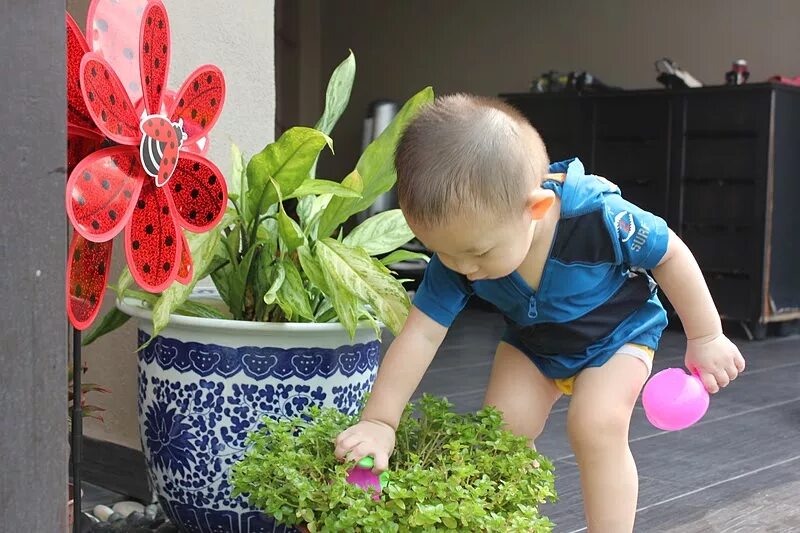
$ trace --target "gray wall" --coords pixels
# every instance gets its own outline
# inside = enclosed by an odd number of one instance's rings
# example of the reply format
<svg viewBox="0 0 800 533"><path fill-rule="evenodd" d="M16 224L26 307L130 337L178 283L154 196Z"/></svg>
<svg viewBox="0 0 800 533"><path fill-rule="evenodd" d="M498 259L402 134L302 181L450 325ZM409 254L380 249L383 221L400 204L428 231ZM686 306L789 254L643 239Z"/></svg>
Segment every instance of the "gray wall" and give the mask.
<svg viewBox="0 0 800 533"><path fill-rule="evenodd" d="M333 134L337 149L336 164L325 163L320 168L340 177L351 167L360 143L361 121L369 101L382 96L402 100L425 85L432 85L437 93L465 91L488 95L528 90L532 78L544 71L585 69L612 84L628 88L656 87L653 61L664 56L671 57L707 84L720 84L733 59L745 57L750 63L753 80L762 80L776 73L800 75L800 0L494 0L386 0L378 2L341 0L321 3L321 57L322 83L351 47L359 61L355 87L348 113ZM302 24L312 27L318 22L306 20ZM320 100L324 87L317 89Z"/></svg>
<svg viewBox="0 0 800 533"><path fill-rule="evenodd" d="M66 244L66 226L64 208L65 164L65 93L63 1L54 0L6 1L0 4L0 70L3 74L0 84L3 104L0 108L0 182L4 204L0 212L0 264L3 270L0 280L0 347L0 426L2 433L0 440L0 530L5 531L64 532L66 521L67 479L67 338L64 288Z"/></svg>

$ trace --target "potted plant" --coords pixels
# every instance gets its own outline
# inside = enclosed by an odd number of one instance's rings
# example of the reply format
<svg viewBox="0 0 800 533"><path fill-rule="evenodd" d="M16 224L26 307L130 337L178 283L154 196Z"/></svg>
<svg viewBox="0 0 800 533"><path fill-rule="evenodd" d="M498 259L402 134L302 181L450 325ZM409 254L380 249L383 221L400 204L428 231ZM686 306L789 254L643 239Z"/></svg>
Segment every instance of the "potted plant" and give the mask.
<svg viewBox="0 0 800 533"><path fill-rule="evenodd" d="M315 128L295 127L248 160L233 147L234 168L227 180L230 204L217 229L199 235L186 233L194 263L191 281L187 285L176 283L157 295L134 289L132 276L125 270L117 284L118 304L86 339L88 343L134 316L139 319L139 410L141 437L152 485L169 517L185 530L272 531L272 521L230 492L229 469L245 454L247 434L259 427L264 416L289 419L313 405L353 414L376 376L382 324L397 333L405 320L410 302L403 285L388 268L392 263L421 255L398 249L413 237L399 210L379 213L344 235L344 222L365 210L396 181L392 155L402 130L421 106L434 98L430 87L410 98L384 133L365 149L354 170L340 182L314 178L319 152L333 146L330 133L348 103L355 71L355 60L352 54L335 70L327 87L325 112ZM216 290L194 290L197 282L210 275Z"/></svg>
<svg viewBox="0 0 800 533"><path fill-rule="evenodd" d="M234 467L233 481L236 494L245 494L251 503L276 518L279 523L309 531L396 532L468 531L477 532L543 532L552 530L552 522L539 514L538 504L555 500L553 468L551 463L529 446L528 440L503 429L501 413L491 407L474 414L455 414L446 400L424 395L417 407L419 416L412 416L413 406L409 405L398 426L396 450L391 460L386 483L378 499L346 481L349 466L334 459L332 443L338 433L355 422L357 417L331 409L312 408L303 416L280 420L266 419L263 427L250 435L252 446L240 463Z"/></svg>

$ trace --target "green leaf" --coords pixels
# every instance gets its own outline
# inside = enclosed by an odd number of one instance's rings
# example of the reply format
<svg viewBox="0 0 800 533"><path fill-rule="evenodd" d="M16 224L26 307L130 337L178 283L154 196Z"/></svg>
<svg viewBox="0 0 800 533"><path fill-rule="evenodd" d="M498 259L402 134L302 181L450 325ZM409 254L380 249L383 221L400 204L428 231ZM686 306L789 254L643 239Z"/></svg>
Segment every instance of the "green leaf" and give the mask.
<svg viewBox="0 0 800 533"><path fill-rule="evenodd" d="M428 256L422 253L405 250L397 250L382 258L381 263L387 266L404 261L411 260L423 260L427 262L431 259Z"/></svg>
<svg viewBox="0 0 800 533"><path fill-rule="evenodd" d="M349 246L362 248L369 254L375 256L391 252L413 239L414 235L408 226L400 209L394 209L379 213L366 220L354 229L342 242Z"/></svg>
<svg viewBox="0 0 800 533"><path fill-rule="evenodd" d="M114 307L104 316L100 323L91 330L88 334L84 336L81 344L85 346L89 345L101 336L117 329L126 323L131 317Z"/></svg>
<svg viewBox="0 0 800 533"><path fill-rule="evenodd" d="M316 286L322 292L327 294L329 290L323 270L319 262L307 246L302 246L297 250L302 270L311 283L311 284Z"/></svg>
<svg viewBox="0 0 800 533"><path fill-rule="evenodd" d="M285 252L289 253L303 245L305 238L302 230L298 224L290 217L286 213L281 203L277 218L278 229L283 246Z"/></svg>
<svg viewBox="0 0 800 533"><path fill-rule="evenodd" d="M348 105L354 80L356 69L356 62L352 50L347 58L341 63L337 67L333 72L329 81L326 92L325 109L322 116L317 123L315 128L329 135Z"/></svg>
<svg viewBox="0 0 800 533"><path fill-rule="evenodd" d="M332 149L332 140L322 132L311 128L295 127L287 131L276 141L268 145L251 159L247 166L248 198L248 211L250 218L254 219L265 212L269 206L278 201L278 194L271 180L274 179L279 186L283 195L289 195L308 178L310 170L320 151L327 145Z"/></svg>
<svg viewBox="0 0 800 533"><path fill-rule="evenodd" d="M404 129L422 107L434 99L433 89L427 87L409 99L383 133L367 147L357 163L356 168L364 183L361 199L333 198L320 222L320 236L327 236L351 216L368 208L379 195L391 189L396 181L396 172L394 166L394 152Z"/></svg>
<svg viewBox="0 0 800 533"><path fill-rule="evenodd" d="M278 293L285 280L286 276L285 270L282 262L276 262L270 270L273 280L271 285L267 292L264 294L263 299L266 304L271 305L276 302Z"/></svg>
<svg viewBox="0 0 800 533"><path fill-rule="evenodd" d="M195 301L187 300L180 305L175 311L178 314L195 317L218 319L222 319L227 318L226 315L210 305Z"/></svg>
<svg viewBox="0 0 800 533"><path fill-rule="evenodd" d="M323 238L331 235L337 227L351 216L351 212L353 199L336 198L332 197L323 211L320 215L318 235ZM342 180L342 185L352 189L363 193L364 189L364 181L356 168Z"/></svg>
<svg viewBox="0 0 800 533"><path fill-rule="evenodd" d="M360 192L347 187L340 183L332 181L319 179L307 179L291 194L283 199L300 198L310 195L314 195L331 194L336 196L354 198L361 198Z"/></svg>
<svg viewBox="0 0 800 533"><path fill-rule="evenodd" d="M242 186L242 179L241 179L245 169L243 155L236 144L231 144L231 153L232 169L230 178L227 183L228 187L228 194L229 198L237 200L241 196Z"/></svg>
<svg viewBox="0 0 800 533"><path fill-rule="evenodd" d="M325 208L331 200L332 196L331 194L316 196L308 196L298 200L297 211L301 226L307 235L314 236L315 232L316 224Z"/></svg>
<svg viewBox="0 0 800 533"><path fill-rule="evenodd" d="M221 234L216 227L202 234L186 233L187 240L190 246L190 251L193 259L192 278L188 285L175 282L163 292L154 305L152 318L153 324L153 339L168 324L170 315L187 300L203 272L214 259L217 246L220 241Z"/></svg>
<svg viewBox="0 0 800 533"><path fill-rule="evenodd" d="M308 294L299 271L294 263L288 259L283 259L281 263L285 274L285 278L278 291L277 296L277 300L278 304L284 312L288 320L293 321L300 317L310 321L314 318Z"/></svg>
<svg viewBox="0 0 800 533"><path fill-rule="evenodd" d="M134 281L131 273L128 267L126 265L122 271L118 280L117 287L118 292L121 293L128 289L132 285Z"/></svg>
<svg viewBox="0 0 800 533"><path fill-rule="evenodd" d="M235 269L235 273L229 281L230 298L232 304L231 311L235 319L243 319L247 303L245 299L253 258L259 249L257 246L252 246L244 255L241 262Z"/></svg>
<svg viewBox="0 0 800 533"><path fill-rule="evenodd" d="M331 292L332 302L339 312L337 302L338 292L346 292L355 296L364 303L370 305L380 320L395 334L399 332L406 320L410 303L407 293L400 282L394 278L385 267L379 268L369 255L361 249L349 247L331 238L327 238L318 243L317 254Z"/></svg>

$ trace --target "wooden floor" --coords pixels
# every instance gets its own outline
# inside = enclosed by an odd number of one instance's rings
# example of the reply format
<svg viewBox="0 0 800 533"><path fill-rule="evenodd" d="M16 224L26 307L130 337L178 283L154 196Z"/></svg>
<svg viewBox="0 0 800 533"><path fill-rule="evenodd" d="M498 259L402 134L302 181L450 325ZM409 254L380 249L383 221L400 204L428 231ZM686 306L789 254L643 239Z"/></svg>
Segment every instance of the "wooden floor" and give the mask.
<svg viewBox="0 0 800 533"><path fill-rule="evenodd" d="M749 343L737 341L748 362L747 370L732 386L712 398L711 406L703 420L687 430L671 433L659 431L648 423L640 406L636 407L630 434L631 447L637 462L640 478L640 490L636 532L709 533L800 532L800 338L793 337ZM504 327L502 318L493 313L468 309L454 326L418 391L447 396L461 412L481 407L494 349ZM555 461L559 502L543 510L556 524L556 531L568 533L585 531L577 467L565 435L567 399L563 398L556 405L543 434L537 442L538 450ZM684 344L679 334L671 332L666 335L655 361L655 370L682 365Z"/></svg>

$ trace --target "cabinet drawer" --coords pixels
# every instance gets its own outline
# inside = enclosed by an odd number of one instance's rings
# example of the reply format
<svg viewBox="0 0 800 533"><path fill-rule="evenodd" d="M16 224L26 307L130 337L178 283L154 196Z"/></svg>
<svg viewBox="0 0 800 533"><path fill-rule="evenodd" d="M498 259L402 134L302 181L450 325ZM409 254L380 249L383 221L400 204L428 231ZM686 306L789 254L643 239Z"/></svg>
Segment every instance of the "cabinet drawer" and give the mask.
<svg viewBox="0 0 800 533"><path fill-rule="evenodd" d="M668 133L669 115L670 109L668 96L660 96L618 97L597 99L595 107L596 135L596 140L633 139L665 139Z"/></svg>
<svg viewBox="0 0 800 533"><path fill-rule="evenodd" d="M682 232L682 238L696 258L702 270L735 275L752 274L754 255L762 240L755 237L756 231L750 228L741 230L737 230L730 228L722 229L711 226L701 226L685 225Z"/></svg>
<svg viewBox="0 0 800 533"><path fill-rule="evenodd" d="M768 127L770 110L770 92L757 93L750 91L744 91L740 93L732 93L690 94L685 97L686 113L686 131L691 132L710 132L714 131L737 132L748 132L764 130Z"/></svg>
<svg viewBox="0 0 800 533"><path fill-rule="evenodd" d="M760 140L755 136L732 138L708 138L687 136L685 143L685 153L684 176L690 178L737 179L746 179L763 178L760 174L760 158L766 158L766 153L759 155Z"/></svg>
<svg viewBox="0 0 800 533"><path fill-rule="evenodd" d="M761 196L757 194L757 184L753 182L693 181L684 182L683 195L683 222L688 225L695 224L704 224L724 226L754 227L760 225L760 221L755 220L756 207L755 200Z"/></svg>

